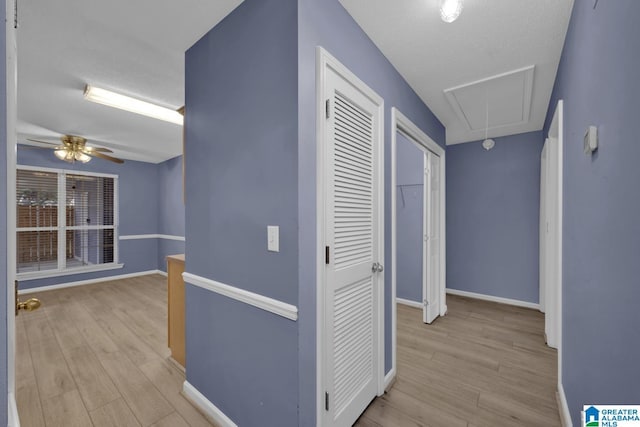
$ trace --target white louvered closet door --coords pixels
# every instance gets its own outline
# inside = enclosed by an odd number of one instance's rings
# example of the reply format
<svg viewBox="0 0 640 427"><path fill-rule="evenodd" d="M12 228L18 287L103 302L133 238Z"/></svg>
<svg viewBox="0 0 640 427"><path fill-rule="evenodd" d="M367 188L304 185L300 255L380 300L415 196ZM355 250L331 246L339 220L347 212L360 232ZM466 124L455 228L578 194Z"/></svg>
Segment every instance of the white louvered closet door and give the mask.
<svg viewBox="0 0 640 427"><path fill-rule="evenodd" d="M377 394L379 329L378 320L378 281L383 273L374 271L374 264L382 261L378 256L378 224L381 200L377 196L382 177L377 176L378 147L380 143L378 106L351 84L329 69L327 73L325 98L328 102L326 124L326 145L325 241L329 248L326 267L325 300L325 397L326 425L337 426L351 426Z"/></svg>

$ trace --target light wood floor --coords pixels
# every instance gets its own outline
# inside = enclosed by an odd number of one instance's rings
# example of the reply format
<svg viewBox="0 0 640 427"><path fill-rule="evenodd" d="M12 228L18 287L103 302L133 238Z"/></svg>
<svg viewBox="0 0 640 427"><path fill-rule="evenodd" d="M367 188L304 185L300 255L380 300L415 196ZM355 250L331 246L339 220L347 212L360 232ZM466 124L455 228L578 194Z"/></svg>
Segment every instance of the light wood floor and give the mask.
<svg viewBox="0 0 640 427"><path fill-rule="evenodd" d="M561 426L555 395L557 372L556 351L545 346L544 339L544 315L537 311L453 296L447 296L449 313L428 326L422 323L422 310L398 305L397 359L397 379L390 391L374 401L355 425L360 427L475 426L499 427L518 426Z"/></svg>
<svg viewBox="0 0 640 427"><path fill-rule="evenodd" d="M17 338L16 374L18 407L22 426L62 426L66 427L137 426L176 427L212 425L180 394L185 375L166 359L169 355L166 343L166 279L161 276L147 276L90 286L71 288L32 295L42 299L43 306L39 311L21 314L16 318ZM398 377L390 391L373 402L355 425L362 427L473 426L560 426L555 395L556 373L556 352L544 345L544 316L537 311L450 296L448 300L449 314L430 325L422 324L420 310L398 305Z"/></svg>
<svg viewBox="0 0 640 427"><path fill-rule="evenodd" d="M21 313L16 320L17 355L16 366L17 403L22 427L43 426L85 427L97 426L211 427L210 423L180 394L185 375L167 360L167 314L166 277L154 275L29 295L39 297L44 305L40 310L29 313Z"/></svg>

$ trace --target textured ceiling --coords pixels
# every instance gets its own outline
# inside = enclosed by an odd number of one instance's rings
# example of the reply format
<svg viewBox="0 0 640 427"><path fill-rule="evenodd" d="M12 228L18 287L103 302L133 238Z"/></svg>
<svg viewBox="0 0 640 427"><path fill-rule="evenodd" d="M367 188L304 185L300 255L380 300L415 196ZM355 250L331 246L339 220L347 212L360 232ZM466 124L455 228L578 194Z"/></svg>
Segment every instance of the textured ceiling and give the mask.
<svg viewBox="0 0 640 427"><path fill-rule="evenodd" d="M18 43L18 122L19 142L24 143L26 138L54 140L65 133L84 136L94 145L109 147L125 159L159 162L181 154L182 127L85 101L82 95L84 85L88 83L174 108L184 105L184 51L235 8L243 0L185 0L181 1L155 0L92 2L81 0L34 0L20 3ZM528 66L535 66L529 121L519 125L495 127L488 132L491 137L542 129L544 119L570 15L573 0L466 0L461 17L451 25L440 22L436 0L339 0L447 128L447 144L482 139L485 130L470 130L446 99L445 90ZM466 103L469 116L482 117L483 98ZM490 123L501 122L494 113ZM498 106L496 111L510 111Z"/></svg>
<svg viewBox="0 0 640 427"><path fill-rule="evenodd" d="M108 147L125 159L160 162L181 154L183 127L85 101L83 97L84 86L88 83L175 109L184 105L184 52L239 4L243 0L135 0L88 1L84 0L31 0L20 3L18 41L18 135L20 144L27 138L53 140L66 133L87 137L90 144Z"/></svg>
<svg viewBox="0 0 640 427"><path fill-rule="evenodd" d="M448 144L484 139L485 129L470 130L447 100L445 90L531 66L535 66L529 118L525 123L489 128L489 138L542 129L570 17L573 0L464 0L464 7L459 19L449 25L440 20L437 0L339 0L343 5L416 92L446 127ZM485 117L487 101L478 93L478 100L468 103L470 116ZM492 85L493 90L502 92L487 95L491 102L512 91L512 88ZM493 104L489 108L490 116L493 109L507 113L509 109ZM494 114L495 121L490 118L490 122L501 123ZM510 83L509 79L504 79L506 85Z"/></svg>

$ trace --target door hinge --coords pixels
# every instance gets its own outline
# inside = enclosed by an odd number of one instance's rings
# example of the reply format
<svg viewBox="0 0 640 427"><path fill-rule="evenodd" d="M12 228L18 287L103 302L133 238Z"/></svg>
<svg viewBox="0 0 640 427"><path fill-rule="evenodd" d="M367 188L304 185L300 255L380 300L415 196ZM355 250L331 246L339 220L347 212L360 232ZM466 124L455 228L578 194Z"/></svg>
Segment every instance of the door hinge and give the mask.
<svg viewBox="0 0 640 427"><path fill-rule="evenodd" d="M325 248L325 264L330 264L330 248L331 247L327 246Z"/></svg>
<svg viewBox="0 0 640 427"><path fill-rule="evenodd" d="M14 282L15 296L15 315L17 316L19 313L18 305L19 303L19 295L18 290L19 284L18 280L15 280Z"/></svg>
<svg viewBox="0 0 640 427"><path fill-rule="evenodd" d="M14 0L14 29L17 29L18 27L18 0Z"/></svg>
<svg viewBox="0 0 640 427"><path fill-rule="evenodd" d="M330 99L327 99L325 102L325 108L326 118L329 119L330 117Z"/></svg>
<svg viewBox="0 0 640 427"><path fill-rule="evenodd" d="M325 392L325 410L328 411L329 411L329 393L327 392Z"/></svg>

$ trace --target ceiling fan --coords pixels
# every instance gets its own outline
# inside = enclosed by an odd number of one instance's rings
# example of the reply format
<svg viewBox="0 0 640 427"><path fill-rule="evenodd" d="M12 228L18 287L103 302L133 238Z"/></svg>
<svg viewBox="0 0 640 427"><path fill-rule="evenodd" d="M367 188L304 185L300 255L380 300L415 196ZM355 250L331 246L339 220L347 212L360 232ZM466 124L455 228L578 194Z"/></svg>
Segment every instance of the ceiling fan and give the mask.
<svg viewBox="0 0 640 427"><path fill-rule="evenodd" d="M84 163L89 162L93 156L116 163L121 164L125 162L123 160L103 153L112 153L112 151L106 148L86 146L87 139L83 137L71 135L64 135L60 137L61 144L57 144L49 142L32 139L26 139L29 141L41 144L45 144L52 147L35 147L38 148L45 148L55 150L54 153L59 159L72 163L76 161Z"/></svg>

